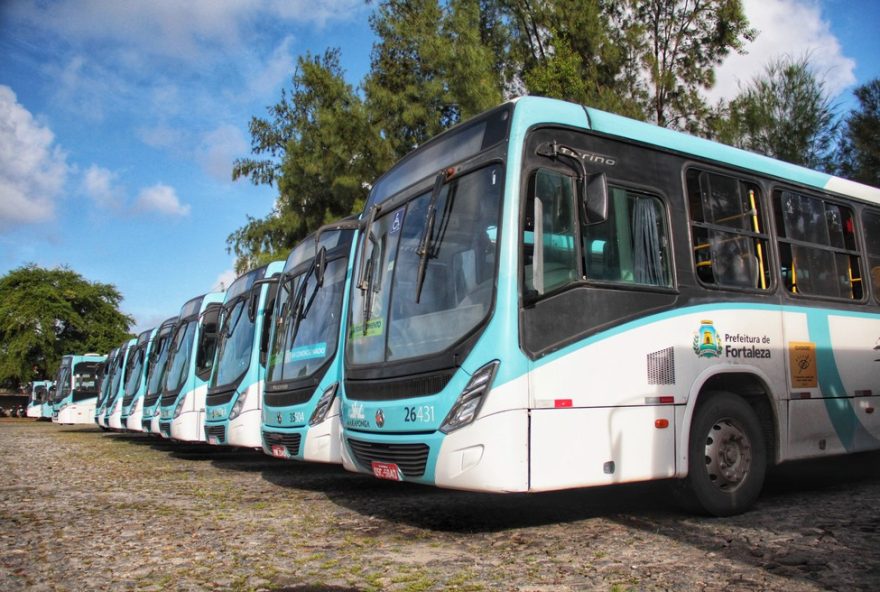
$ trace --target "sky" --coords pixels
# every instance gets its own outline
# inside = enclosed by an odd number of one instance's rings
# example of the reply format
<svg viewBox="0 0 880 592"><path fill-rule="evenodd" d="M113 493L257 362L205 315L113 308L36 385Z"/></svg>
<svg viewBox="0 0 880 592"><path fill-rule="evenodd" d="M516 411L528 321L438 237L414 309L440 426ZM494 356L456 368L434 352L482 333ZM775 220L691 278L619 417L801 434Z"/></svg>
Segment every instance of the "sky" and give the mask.
<svg viewBox="0 0 880 592"><path fill-rule="evenodd" d="M134 332L145 330L176 314L185 300L232 283L234 257L227 252L226 238L251 216L259 218L272 211L276 189L230 178L234 159L250 156L249 121L265 115L289 86L297 56L338 46L347 80L356 87L367 72L374 37L367 21L376 4L357 0L0 0L0 276L31 262L44 267L68 266L88 280L114 284L124 297L120 308L135 319ZM743 55L731 55L717 70L717 85L706 95L712 100L730 98L774 57L808 55L842 114L855 106L852 89L880 75L880 0L743 0L747 15L759 34Z"/></svg>

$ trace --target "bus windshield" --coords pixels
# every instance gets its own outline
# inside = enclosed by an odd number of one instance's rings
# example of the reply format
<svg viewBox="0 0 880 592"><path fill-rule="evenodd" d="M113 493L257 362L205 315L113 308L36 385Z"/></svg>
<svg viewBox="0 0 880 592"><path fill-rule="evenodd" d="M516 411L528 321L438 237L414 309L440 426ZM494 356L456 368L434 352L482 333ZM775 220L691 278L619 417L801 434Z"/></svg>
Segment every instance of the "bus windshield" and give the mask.
<svg viewBox="0 0 880 592"><path fill-rule="evenodd" d="M255 321L250 319L247 309L250 292L246 292L243 296L227 304L222 311L222 318L220 327L216 371L212 375L211 388L229 385L239 380L249 368L254 339Z"/></svg>
<svg viewBox="0 0 880 592"><path fill-rule="evenodd" d="M134 397L140 385L144 359L145 354L145 350L147 346L146 343L137 349L131 361L133 364L127 370L128 379L125 385L125 398L129 400Z"/></svg>
<svg viewBox="0 0 880 592"><path fill-rule="evenodd" d="M428 355L443 351L462 339L486 318L491 307L496 269L496 241L499 225L503 168L500 164L493 164L448 181L390 211L381 211L370 228L365 229L362 247L365 251L354 274L360 280L352 293L350 331L347 342L350 362L356 365L374 364Z"/></svg>
<svg viewBox="0 0 880 592"><path fill-rule="evenodd" d="M153 347L158 349L158 354L150 356L148 371L147 397L159 395L164 379L171 339L171 334L166 334L159 337Z"/></svg>
<svg viewBox="0 0 880 592"><path fill-rule="evenodd" d="M74 401L95 397L99 394L99 389L98 375L103 362L82 362L77 364L74 369L74 374L73 397Z"/></svg>
<svg viewBox="0 0 880 592"><path fill-rule="evenodd" d="M186 377L193 343L196 329L198 322L198 318L193 318L178 328L173 345L173 357L169 362L169 366L166 374L164 386L165 390L173 392L178 390L182 387Z"/></svg>
<svg viewBox="0 0 880 592"><path fill-rule="evenodd" d="M336 354L339 326L347 269L347 258L343 257L327 262L321 287L317 287L317 279L312 268L289 280L279 292L276 310L285 312L282 323L276 332L268 369L268 381L273 382L308 377L315 373L324 363Z"/></svg>

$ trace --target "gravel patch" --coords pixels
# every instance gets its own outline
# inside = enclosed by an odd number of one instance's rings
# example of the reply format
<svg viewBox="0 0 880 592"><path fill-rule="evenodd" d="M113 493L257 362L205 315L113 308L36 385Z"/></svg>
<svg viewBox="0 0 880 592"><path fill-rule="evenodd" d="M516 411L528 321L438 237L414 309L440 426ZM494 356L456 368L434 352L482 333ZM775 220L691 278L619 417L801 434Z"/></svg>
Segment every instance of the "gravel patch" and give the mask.
<svg viewBox="0 0 880 592"><path fill-rule="evenodd" d="M430 590L552 592L583 590L880 590L880 452L787 465L774 470L755 509L744 515L722 520L684 515L673 503L665 483L654 483L531 495L497 495L464 493L382 481L345 472L341 467L280 461L255 452L171 443L140 434L108 434L91 427L65 427L23 419L1 419L0 424L0 590L281 590L292 592L426 591Z"/></svg>

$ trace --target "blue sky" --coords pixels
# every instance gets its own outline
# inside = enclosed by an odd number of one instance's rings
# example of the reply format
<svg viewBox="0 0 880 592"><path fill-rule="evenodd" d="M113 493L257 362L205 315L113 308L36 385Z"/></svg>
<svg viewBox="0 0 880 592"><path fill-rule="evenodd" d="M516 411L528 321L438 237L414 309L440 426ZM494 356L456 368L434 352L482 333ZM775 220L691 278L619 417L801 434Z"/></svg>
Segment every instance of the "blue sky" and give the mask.
<svg viewBox="0 0 880 592"><path fill-rule="evenodd" d="M245 222L247 215L262 217L271 210L275 189L231 180L232 160L249 154L248 122L252 116L263 116L289 82L297 55L339 46L348 79L355 86L367 71L373 38L367 19L374 5L358 0L198 0L174 2L167 0L41 0L0 2L0 274L30 262L49 267L67 265L91 281L114 283L125 297L121 308L136 319L135 331L145 329L176 313L185 300L231 281L233 257L226 252L226 237ZM785 52L798 57L807 51L843 111L851 107L850 89L880 75L880 0L745 0L747 14L761 33L746 55L732 57L720 69L711 98L729 97L771 58Z"/></svg>

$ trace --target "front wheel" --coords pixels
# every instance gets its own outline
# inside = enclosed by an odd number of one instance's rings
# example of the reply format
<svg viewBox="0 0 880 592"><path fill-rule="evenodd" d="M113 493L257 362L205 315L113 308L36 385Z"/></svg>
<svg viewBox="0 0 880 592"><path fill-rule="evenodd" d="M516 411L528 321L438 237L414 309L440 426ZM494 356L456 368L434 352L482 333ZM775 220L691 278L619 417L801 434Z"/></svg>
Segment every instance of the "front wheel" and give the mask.
<svg viewBox="0 0 880 592"><path fill-rule="evenodd" d="M750 508L757 498L762 487L766 470L766 445L758 419L753 409L741 398L731 393L723 392L708 395L708 400L698 406L693 419L689 441L689 475L684 481L683 500L687 508L716 516L728 516L741 513Z"/></svg>

